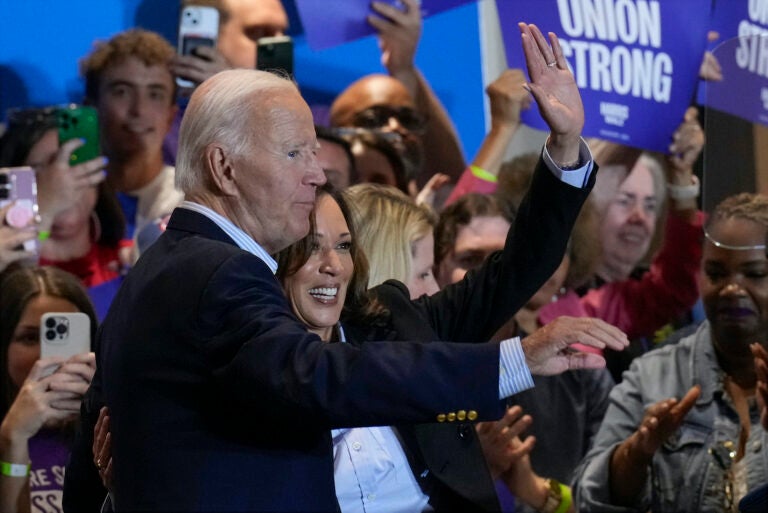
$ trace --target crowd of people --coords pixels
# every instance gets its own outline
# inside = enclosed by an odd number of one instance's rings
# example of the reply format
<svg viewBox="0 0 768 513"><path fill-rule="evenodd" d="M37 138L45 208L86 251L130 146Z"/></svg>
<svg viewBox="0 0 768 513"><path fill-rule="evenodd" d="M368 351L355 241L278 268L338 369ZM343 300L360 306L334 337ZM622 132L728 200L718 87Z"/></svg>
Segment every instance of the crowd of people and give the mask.
<svg viewBox="0 0 768 513"><path fill-rule="evenodd" d="M764 511L768 497L768 197L744 192L726 199L708 216L701 210L696 165L706 141L695 106L685 112L664 156L582 136L585 115L578 89L556 35L519 23L526 69L508 69L487 87L492 124L476 155L466 162L450 117L414 61L423 25L418 0L372 4L369 20L378 33L385 73L362 77L340 93L330 107L329 126L318 124L291 77L252 69L259 37L285 34L289 20L279 0L182 0L181 5L211 5L221 13L218 43L182 57L160 35L135 27L98 44L80 62L87 104L98 114L101 155L81 162L72 156L87 140L59 141L58 108L19 106L8 113L0 138L0 168L30 166L37 177L37 211L27 224L11 223L12 201L0 211L0 512L84 511L508 511L558 513L581 511ZM41 318L51 312L87 314L91 351L70 356L41 356ZM542 149L506 162L505 155L521 124L521 111L536 108L550 130ZM177 77L194 84L180 89Z"/></svg>

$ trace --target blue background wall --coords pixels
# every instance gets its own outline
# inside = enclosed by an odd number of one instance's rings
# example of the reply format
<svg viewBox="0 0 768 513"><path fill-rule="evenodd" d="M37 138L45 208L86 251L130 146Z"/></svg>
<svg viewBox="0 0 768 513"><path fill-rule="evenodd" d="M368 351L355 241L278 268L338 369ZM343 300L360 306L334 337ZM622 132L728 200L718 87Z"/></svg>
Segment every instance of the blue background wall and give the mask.
<svg viewBox="0 0 768 513"><path fill-rule="evenodd" d="M83 87L78 75L77 61L90 51L95 40L108 38L120 31L135 26L156 30L174 43L179 2L170 0L0 0L0 112L4 113L7 108L28 105L46 105L81 100ZM481 142L484 132L483 94L477 6L473 3L426 19L416 62L448 110L461 135L465 155L470 159ZM303 30L292 0L282 0L291 19L291 34L295 40L295 64L296 78L308 102L321 110L349 83L366 74L383 71L376 39L371 37L335 48L317 52L309 49L302 34ZM316 0L327 2L332 9L333 0Z"/></svg>

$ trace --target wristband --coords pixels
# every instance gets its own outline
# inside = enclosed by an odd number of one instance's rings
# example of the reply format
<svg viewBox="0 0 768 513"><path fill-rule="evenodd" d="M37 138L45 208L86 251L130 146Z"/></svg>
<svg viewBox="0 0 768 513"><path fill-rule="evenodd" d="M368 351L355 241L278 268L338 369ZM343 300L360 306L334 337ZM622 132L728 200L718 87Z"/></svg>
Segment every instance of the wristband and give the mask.
<svg viewBox="0 0 768 513"><path fill-rule="evenodd" d="M475 165L471 165L470 169L472 173L476 178L492 183L498 183L498 177L492 174L484 169L480 167Z"/></svg>
<svg viewBox="0 0 768 513"><path fill-rule="evenodd" d="M50 238L51 232L48 230L40 230L38 234L38 241L43 242Z"/></svg>
<svg viewBox="0 0 768 513"><path fill-rule="evenodd" d="M572 504L572 497L571 490L568 486L564 485L555 479L545 479L547 486L547 496L545 504L538 510L541 513L566 513Z"/></svg>
<svg viewBox="0 0 768 513"><path fill-rule="evenodd" d="M679 185L667 184L667 188L669 197L674 200L681 200L692 199L698 197L700 193L700 183L698 178L696 175L692 175L692 184L683 186Z"/></svg>
<svg viewBox="0 0 768 513"><path fill-rule="evenodd" d="M19 464L0 461L0 475L11 477L28 477L30 469L30 464Z"/></svg>

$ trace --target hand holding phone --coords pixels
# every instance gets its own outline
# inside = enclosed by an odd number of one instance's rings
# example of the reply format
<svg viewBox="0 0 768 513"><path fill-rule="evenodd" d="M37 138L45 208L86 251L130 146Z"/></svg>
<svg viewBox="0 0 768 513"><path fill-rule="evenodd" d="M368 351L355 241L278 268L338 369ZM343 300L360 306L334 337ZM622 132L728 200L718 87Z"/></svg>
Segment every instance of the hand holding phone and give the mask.
<svg viewBox="0 0 768 513"><path fill-rule="evenodd" d="M177 50L178 54L184 56L197 56L196 49L200 47L215 47L218 39L219 21L219 12L216 8L208 6L188 5L181 12L179 22ZM185 78L196 78L184 73L184 78L176 78L177 85L183 88L194 88L195 83ZM176 69L177 73L182 70Z"/></svg>
<svg viewBox="0 0 768 513"><path fill-rule="evenodd" d="M4 213L0 223L19 230L33 226L38 220L37 184L34 168L23 167L0 168L0 208ZM28 237L23 243L23 250L33 254L37 253L37 239Z"/></svg>
<svg viewBox="0 0 768 513"><path fill-rule="evenodd" d="M95 159L101 154L100 147L98 120L98 113L93 107L71 104L57 109L56 114L60 145L74 139L83 139L83 144L70 154L70 162L71 166Z"/></svg>
<svg viewBox="0 0 768 513"><path fill-rule="evenodd" d="M40 323L40 334L41 358L46 358L52 356L58 356L66 358L89 352L91 344L90 335L90 319L87 314L80 312L51 312L43 314Z"/></svg>
<svg viewBox="0 0 768 513"><path fill-rule="evenodd" d="M289 36L259 37L257 44L257 49L256 68L260 70L275 72L289 76L293 76L293 44L292 40Z"/></svg>

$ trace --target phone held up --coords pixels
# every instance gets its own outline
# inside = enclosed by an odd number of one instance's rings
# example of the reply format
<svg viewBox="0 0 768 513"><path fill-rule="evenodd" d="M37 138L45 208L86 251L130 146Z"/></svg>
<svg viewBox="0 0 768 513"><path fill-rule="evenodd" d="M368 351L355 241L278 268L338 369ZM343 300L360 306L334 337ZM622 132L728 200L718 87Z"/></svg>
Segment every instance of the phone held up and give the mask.
<svg viewBox="0 0 768 513"><path fill-rule="evenodd" d="M31 225L37 221L38 212L37 193L37 183L34 169L30 167L12 167L8 168L0 168L0 208L11 205L4 219L0 219L0 223L17 228L24 228ZM37 252L37 238L24 242L23 248L27 251Z"/></svg>
<svg viewBox="0 0 768 513"><path fill-rule="evenodd" d="M257 49L256 68L260 70L275 72L289 77L293 75L293 40L288 36L260 37L257 42Z"/></svg>
<svg viewBox="0 0 768 513"><path fill-rule="evenodd" d="M76 138L84 140L84 144L75 150L70 157L70 165L74 166L97 157L101 154L99 136L98 116L97 111L93 107L74 104L70 104L57 109L56 116L60 144Z"/></svg>
<svg viewBox="0 0 768 513"><path fill-rule="evenodd" d="M217 43L219 27L219 12L216 8L208 6L188 5L181 12L179 22L177 52L181 55L193 55L196 48L200 46L214 47ZM181 88L191 88L195 86L193 82L177 77L176 82Z"/></svg>
<svg viewBox="0 0 768 513"><path fill-rule="evenodd" d="M90 320L87 314L80 312L69 312L65 313L55 312L44 313L40 322L40 336L41 358L56 356L67 358L80 354L89 352L91 347L90 335L91 331Z"/></svg>

